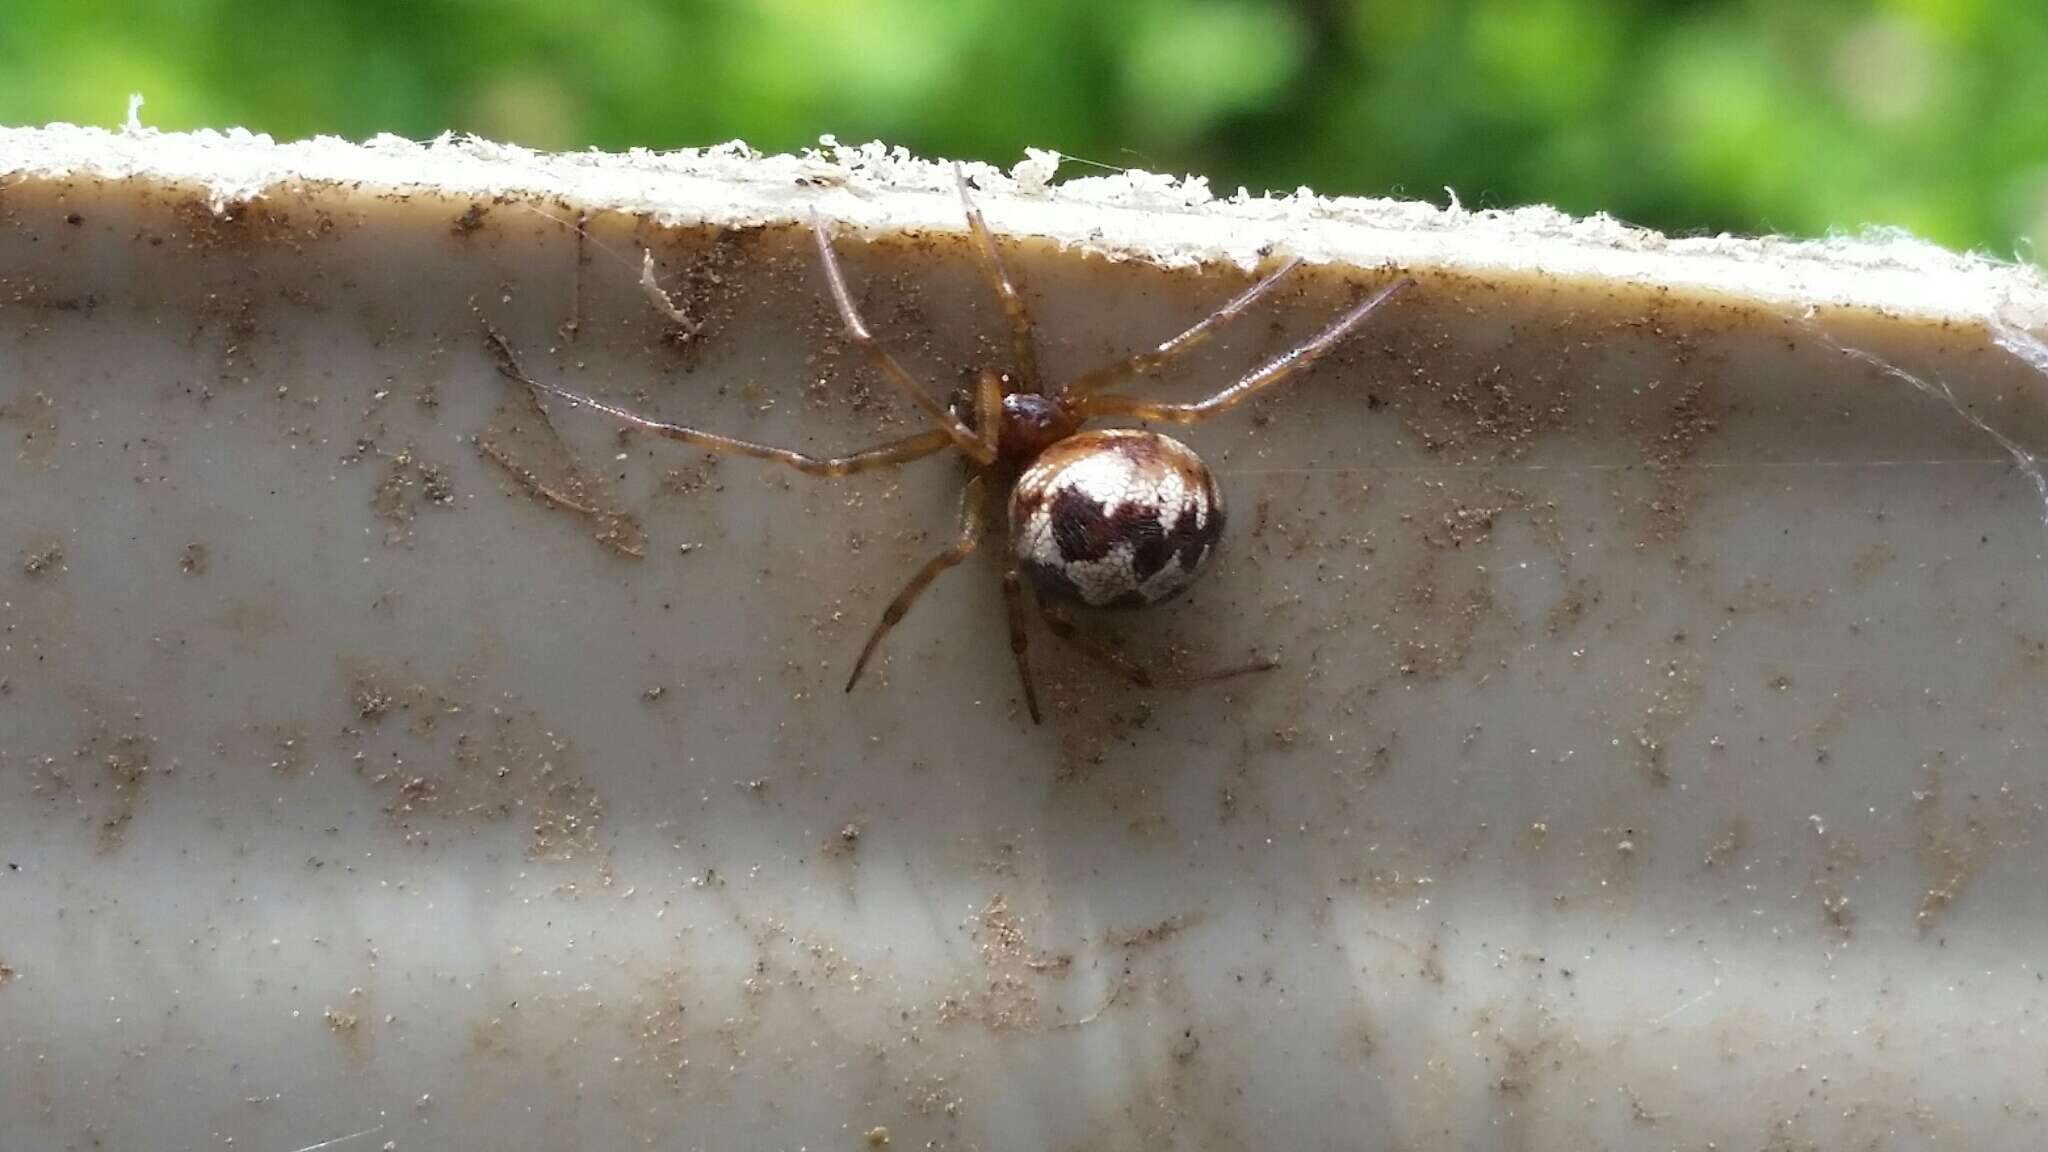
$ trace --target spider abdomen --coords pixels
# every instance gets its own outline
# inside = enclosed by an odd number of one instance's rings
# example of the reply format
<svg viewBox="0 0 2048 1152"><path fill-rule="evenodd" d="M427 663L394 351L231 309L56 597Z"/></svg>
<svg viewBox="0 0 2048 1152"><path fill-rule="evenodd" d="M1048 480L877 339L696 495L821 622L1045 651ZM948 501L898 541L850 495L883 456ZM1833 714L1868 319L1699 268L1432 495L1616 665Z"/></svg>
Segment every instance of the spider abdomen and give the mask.
<svg viewBox="0 0 2048 1152"><path fill-rule="evenodd" d="M1013 489L1010 506L1011 543L1016 557L1040 594L1093 607L1138 607L1166 600L1182 592L1198 576L1222 535L1224 514L1218 489L1206 466L1190 448L1168 437L1141 429L1108 429L1080 432L1048 447L1022 472Z"/></svg>

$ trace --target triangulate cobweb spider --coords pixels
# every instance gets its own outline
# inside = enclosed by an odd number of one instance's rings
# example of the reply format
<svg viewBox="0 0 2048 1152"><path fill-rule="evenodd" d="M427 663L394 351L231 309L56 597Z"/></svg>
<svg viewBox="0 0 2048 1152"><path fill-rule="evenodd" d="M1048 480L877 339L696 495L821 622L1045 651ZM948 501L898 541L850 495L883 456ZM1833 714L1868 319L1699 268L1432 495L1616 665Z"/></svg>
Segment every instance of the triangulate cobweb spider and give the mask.
<svg viewBox="0 0 2048 1152"><path fill-rule="evenodd" d="M526 375L501 337L489 336L501 373L518 383L637 428L714 452L772 460L812 475L840 476L903 464L951 449L964 458L969 469L955 542L925 563L889 603L855 661L845 687L850 693L881 642L939 574L965 561L983 537L990 496L1006 492L1011 555L1002 580L1011 644L1031 720L1042 720L1028 659L1024 584L1028 580L1048 629L1142 687L1168 681L1079 631L1063 607L1132 608L1165 601L1189 587L1214 551L1225 523L1215 478L1190 447L1154 431L1125 428L1085 429L1088 422L1108 416L1191 425L1232 408L1296 375L1350 335L1375 309L1415 282L1405 277L1392 282L1306 340L1199 403L1163 403L1111 393L1120 383L1159 372L1243 313L1302 263L1296 256L1198 323L1163 343L1049 389L1038 372L1033 321L962 178L959 190L976 256L1009 321L1013 361L1008 371L981 369L974 394L943 404L917 382L873 335L856 307L822 219L812 218L819 258L847 336L929 419L932 429L844 456L818 457L660 421ZM1241 667L1172 679L1186 684L1276 667L1268 658Z"/></svg>

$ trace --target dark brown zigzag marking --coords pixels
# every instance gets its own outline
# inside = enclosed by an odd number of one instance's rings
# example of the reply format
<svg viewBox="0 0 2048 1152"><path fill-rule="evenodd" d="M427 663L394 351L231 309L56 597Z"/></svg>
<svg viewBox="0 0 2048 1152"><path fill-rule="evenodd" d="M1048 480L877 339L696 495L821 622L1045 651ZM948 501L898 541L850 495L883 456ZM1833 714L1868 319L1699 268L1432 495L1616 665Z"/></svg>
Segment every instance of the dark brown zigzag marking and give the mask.
<svg viewBox="0 0 2048 1152"><path fill-rule="evenodd" d="M1211 505L1206 523L1198 523L1199 506L1192 503L1183 506L1167 539L1172 552L1178 556L1182 571L1193 575L1209 550L1221 536L1223 525L1222 509Z"/></svg>
<svg viewBox="0 0 2048 1152"><path fill-rule="evenodd" d="M1086 604L1079 588L1062 568L1034 559L1028 559L1023 562L1025 574L1041 596L1076 603Z"/></svg>
<svg viewBox="0 0 2048 1152"><path fill-rule="evenodd" d="M1106 513L1100 501L1070 486L1059 490L1050 509L1051 529L1061 557L1070 562L1096 561L1105 558L1119 542L1130 542L1137 556L1136 565L1141 579L1163 567L1172 550L1156 510L1130 501L1121 504L1113 514Z"/></svg>

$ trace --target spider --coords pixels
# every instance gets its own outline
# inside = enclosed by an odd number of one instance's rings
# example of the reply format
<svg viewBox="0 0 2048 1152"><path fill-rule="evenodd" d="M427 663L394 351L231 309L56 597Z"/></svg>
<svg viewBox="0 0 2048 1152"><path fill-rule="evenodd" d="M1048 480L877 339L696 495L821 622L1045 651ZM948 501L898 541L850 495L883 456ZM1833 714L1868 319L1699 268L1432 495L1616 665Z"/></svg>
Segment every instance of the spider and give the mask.
<svg viewBox="0 0 2048 1152"><path fill-rule="evenodd" d="M1114 386L1164 370L1272 290L1303 262L1295 256L1187 330L1162 343L1048 389L1038 368L1034 323L963 177L955 172L976 258L1008 321L1012 360L1009 370L980 369L974 390L942 403L916 381L870 330L853 300L824 221L814 214L811 223L821 265L846 335L933 425L924 431L843 456L819 457L654 419L527 375L501 336L486 330L500 373L521 385L636 428L711 451L773 461L810 475L836 477L899 465L950 450L965 459L967 471L955 541L923 564L889 603L855 659L844 689L851 693L881 643L939 575L968 559L985 534L991 496L1006 492L1011 556L1001 579L1011 647L1031 720L1043 722L1028 656L1026 584L1049 630L1141 687L1202 682L1277 667L1277 659L1169 680L1080 632L1064 607L1125 609L1160 603L1187 590L1217 549L1226 517L1214 476L1192 449L1168 436L1145 429L1085 427L1101 416L1194 425L1294 377L1347 337L1379 307L1416 282L1403 276L1350 309L1312 337L1275 357L1208 398L1194 403L1155 402L1114 394Z"/></svg>

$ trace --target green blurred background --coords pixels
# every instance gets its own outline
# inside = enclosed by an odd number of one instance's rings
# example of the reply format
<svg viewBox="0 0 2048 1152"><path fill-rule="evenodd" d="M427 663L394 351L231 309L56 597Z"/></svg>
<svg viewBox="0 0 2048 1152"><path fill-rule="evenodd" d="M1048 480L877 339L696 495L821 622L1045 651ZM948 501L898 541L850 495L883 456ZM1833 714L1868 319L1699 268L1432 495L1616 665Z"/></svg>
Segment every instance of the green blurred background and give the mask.
<svg viewBox="0 0 2048 1152"><path fill-rule="evenodd" d="M881 138L926 154L1012 163L1029 144L1112 165L1207 174L1215 187L1406 195L1444 203L1449 185L1468 207L1548 203L1673 231L1815 233L1898 226L1950 245L2033 259L2027 238L2048 229L2048 0L913 0L696 0L576 3L572 0L372 0L297 4L263 0L169 0L112 6L79 0L6 0L0 28L0 123L119 123L131 90L146 94L145 122L163 128L240 125L285 139L316 133L428 137L450 128L547 148L679 147L742 138L767 151L802 148L827 131L850 143Z"/></svg>

